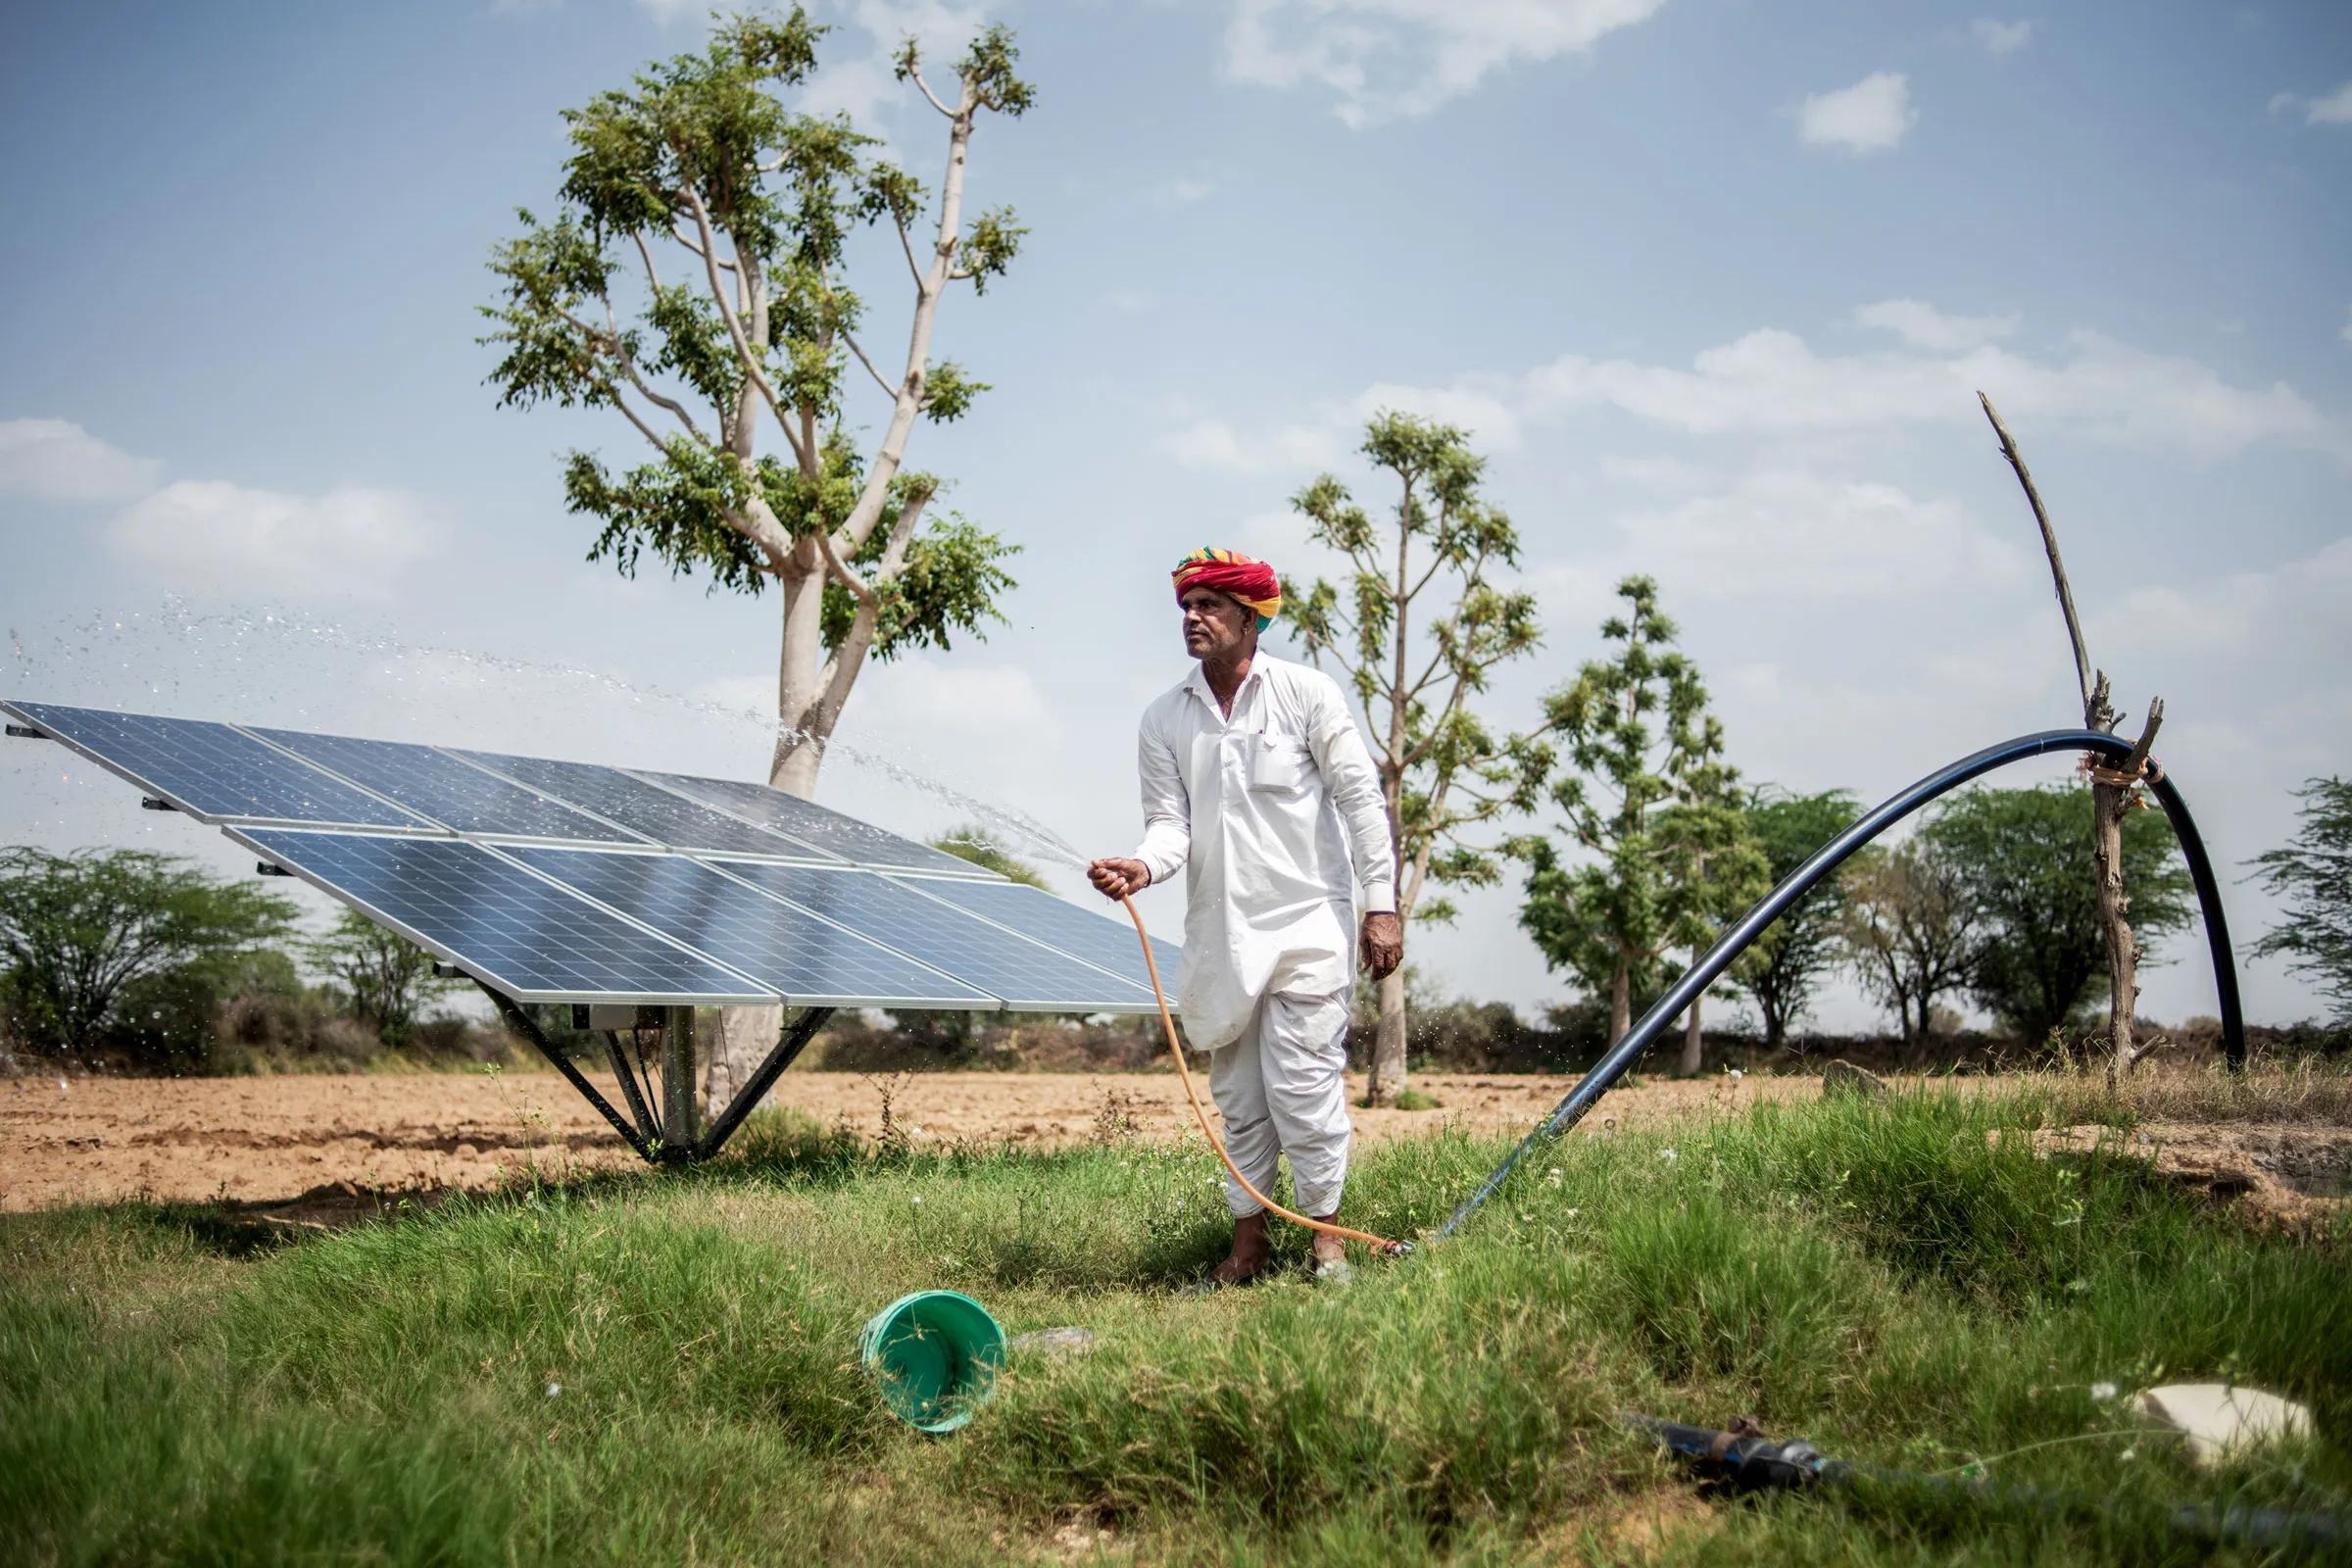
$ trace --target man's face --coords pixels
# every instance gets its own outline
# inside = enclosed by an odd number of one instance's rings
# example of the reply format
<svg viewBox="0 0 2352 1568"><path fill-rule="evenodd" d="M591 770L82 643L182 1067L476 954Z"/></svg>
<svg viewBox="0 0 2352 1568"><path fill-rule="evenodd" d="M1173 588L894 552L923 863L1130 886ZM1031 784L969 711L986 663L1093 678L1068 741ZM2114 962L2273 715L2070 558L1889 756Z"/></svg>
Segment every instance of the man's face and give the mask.
<svg viewBox="0 0 2352 1568"><path fill-rule="evenodd" d="M1189 655L1200 661L1230 655L1246 648L1255 638L1255 613L1228 595L1212 589L1198 587L1186 590L1180 598L1185 645Z"/></svg>

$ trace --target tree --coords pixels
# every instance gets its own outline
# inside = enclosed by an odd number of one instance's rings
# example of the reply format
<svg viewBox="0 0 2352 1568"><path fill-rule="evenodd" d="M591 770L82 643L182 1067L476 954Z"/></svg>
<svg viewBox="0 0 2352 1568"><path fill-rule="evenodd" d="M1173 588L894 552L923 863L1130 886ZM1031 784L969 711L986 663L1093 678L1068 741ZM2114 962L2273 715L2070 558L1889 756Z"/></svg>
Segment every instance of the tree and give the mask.
<svg viewBox="0 0 2352 1568"><path fill-rule="evenodd" d="M1017 858L989 830L977 824L963 824L951 829L945 834L930 841L932 847L1018 883L1047 890L1047 882L1034 867Z"/></svg>
<svg viewBox="0 0 2352 1568"><path fill-rule="evenodd" d="M1930 844L1916 837L1890 849L1864 851L1848 863L1845 878L1845 907L1838 926L1840 940L1867 991L1895 1011L1904 1043L1917 1044L1928 1036L1936 998L1963 989L1972 973L1979 950L1979 929L1974 909L1954 866Z"/></svg>
<svg viewBox="0 0 2352 1568"><path fill-rule="evenodd" d="M57 1051L83 1048L109 1027L125 988L143 980L235 958L281 940L294 928L295 906L283 898L241 883L220 883L178 858L138 851L82 851L64 858L21 845L0 851L0 956L6 956L11 997L32 1044Z"/></svg>
<svg viewBox="0 0 2352 1568"><path fill-rule="evenodd" d="M352 909L342 908L328 933L304 944L304 955L313 967L341 984L353 1014L373 1026L384 1044L396 1050L405 1045L425 1003L452 985L435 974L432 954Z"/></svg>
<svg viewBox="0 0 2352 1568"><path fill-rule="evenodd" d="M1980 927L1980 945L1968 985L1976 1000L2030 1044L2039 1045L2074 1015L2095 976L2105 967L2106 946L2097 880L2090 870L2093 823L2077 787L2057 785L2038 788L1972 790L1952 798L1931 816L1921 831L1953 875ZM2178 860L2177 842L2161 811L2135 811L2122 821L2120 872L2132 888L2137 932L2155 938L2187 927L2192 910L2190 879Z"/></svg>
<svg viewBox="0 0 2352 1568"><path fill-rule="evenodd" d="M1723 916L1750 897L1763 863L1738 808L1737 773L1723 762L1724 737L1694 663L1672 647L1677 628L1658 609L1656 584L1634 575L1617 588L1629 611L1603 622L1602 637L1622 647L1613 659L1587 662L1574 682L1544 699L1545 729L1560 736L1571 767L1549 790L1570 843L1599 858L1598 862L1567 866L1549 838L1523 835L1509 846L1529 866L1520 919L1553 967L1567 967L1592 990L1608 990L1612 1044L1630 1029L1632 996L1657 987L1662 956L1671 949L1705 947Z"/></svg>
<svg viewBox="0 0 2352 1568"><path fill-rule="evenodd" d="M2286 904L2286 919L2267 932L2252 949L2256 956L2285 956L2290 971L2310 975L2338 1009L2339 1020L2352 1021L2352 784L2339 777L2310 778L2296 796L2302 803L2298 832L2286 847L2268 852L2251 862L2264 885Z"/></svg>
<svg viewBox="0 0 2352 1568"><path fill-rule="evenodd" d="M808 79L822 32L797 6L789 15L722 19L703 54L679 55L564 116L571 149L553 220L520 211L521 232L493 251L500 299L484 311L503 356L489 378L504 405L610 408L653 450L652 460L617 473L594 453L571 451L564 474L568 509L603 522L589 554L631 575L649 550L676 574L707 572L712 588L758 594L773 581L781 604L777 734L766 773L773 786L806 797L863 662L983 632L1011 580L1004 564L1013 548L957 516L925 521L940 479L903 466L914 422L957 419L987 388L952 362L931 358L939 308L955 284L981 289L1007 270L1024 232L1007 209L963 215L968 147L982 114L1018 117L1034 102L1008 30L992 26L973 41L945 99L927 82L911 38L898 56L896 73L948 122L938 200L846 118L793 113L779 95ZM895 237L911 284L906 359L888 374L859 339L867 305L848 281L850 240L868 225ZM775 1035L778 1008L730 1010L705 1090L725 1096ZM885 412L879 436L861 448L851 397L873 387Z"/></svg>
<svg viewBox="0 0 2352 1568"><path fill-rule="evenodd" d="M1756 1004L1763 1021L1767 1048L1785 1047L1790 1025L1806 1013L1821 983L1841 959L1839 934L1847 904L1843 878L1835 875L1821 883L1767 927L1734 968L1730 978ZM1746 805L1747 824L1767 862L1767 880L1776 887L1831 839L1854 823L1860 808L1850 793L1837 789L1803 796L1766 787L1753 791Z"/></svg>
<svg viewBox="0 0 2352 1568"><path fill-rule="evenodd" d="M1526 737L1496 737L1470 706L1497 665L1535 651L1540 639L1532 595L1499 586L1493 574L1517 563L1518 539L1508 516L1479 492L1485 466L1459 428L1386 411L1369 420L1360 451L1396 490L1396 511L1376 523L1336 477L1325 473L1292 499L1318 542L1345 555L1354 569L1343 587L1322 579L1293 599L1296 633L1318 667L1329 659L1351 688L1363 710L1397 858L1396 902L1400 925L1454 918L1452 903L1427 894L1429 885L1486 886L1500 880L1498 846L1477 843L1473 835L1505 809L1530 806L1546 759ZM1406 1079L1406 990L1402 967L1380 982L1380 1012L1368 1082L1369 1102L1394 1103Z"/></svg>

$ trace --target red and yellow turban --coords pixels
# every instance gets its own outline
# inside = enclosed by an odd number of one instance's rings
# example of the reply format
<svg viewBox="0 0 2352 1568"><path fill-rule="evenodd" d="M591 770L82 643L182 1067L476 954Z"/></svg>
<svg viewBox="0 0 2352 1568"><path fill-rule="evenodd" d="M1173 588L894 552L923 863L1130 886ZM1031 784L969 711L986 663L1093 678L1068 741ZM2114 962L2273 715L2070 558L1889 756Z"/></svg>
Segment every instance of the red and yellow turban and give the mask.
<svg viewBox="0 0 2352 1568"><path fill-rule="evenodd" d="M1221 591L1257 613L1257 629L1262 632L1281 610L1282 594L1279 579L1270 565L1226 549L1201 548L1189 553L1172 572L1175 592L1180 602L1185 591L1196 586Z"/></svg>

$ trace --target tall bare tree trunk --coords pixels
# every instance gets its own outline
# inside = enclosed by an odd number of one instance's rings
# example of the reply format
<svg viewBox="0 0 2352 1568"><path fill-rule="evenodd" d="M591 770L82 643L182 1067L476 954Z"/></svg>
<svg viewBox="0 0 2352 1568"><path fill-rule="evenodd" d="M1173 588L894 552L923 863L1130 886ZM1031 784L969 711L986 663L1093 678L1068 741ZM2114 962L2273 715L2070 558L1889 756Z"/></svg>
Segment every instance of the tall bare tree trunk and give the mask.
<svg viewBox="0 0 2352 1568"><path fill-rule="evenodd" d="M2125 813L2133 808L2133 785L2145 766L2164 710L2161 698L2151 698L2140 740L2121 769L2092 768L2094 876L2098 907L2105 936L2110 978L2107 1077L2111 1090L2138 1058L2133 1041L2138 949L2128 919L2130 903L2123 881L2122 825ZM2118 721L2105 672L2093 672L2052 524L2017 444L1988 399L1980 391L1980 401L2028 500L2039 527L2071 643L2087 728L2113 733Z"/></svg>
<svg viewBox="0 0 2352 1568"><path fill-rule="evenodd" d="M2097 904L2106 938L2110 979L2110 1006L2108 1020L2107 1082L2112 1091L2140 1054L2134 1044L2137 964L2141 955L2129 920L2130 901L2123 877L2123 822L2134 806L2133 787L2129 781L2140 773L2163 716L2162 700L2152 700L2140 737L2122 768L2109 773L2099 769L2093 772L2094 853ZM2096 727L2112 729L2118 717L2107 705L2107 686L2103 676L2094 692Z"/></svg>
<svg viewBox="0 0 2352 1568"><path fill-rule="evenodd" d="M1394 1105L1406 1082L1406 1052L1407 1030L1404 978L1400 968L1382 978L1378 985L1379 1014L1368 1077L1366 1102L1371 1105Z"/></svg>
<svg viewBox="0 0 2352 1568"><path fill-rule="evenodd" d="M1701 1015L1704 997L1703 990L1690 1004L1686 1015L1685 1037L1677 1070L1680 1077L1689 1078L1697 1076L1703 1070L1703 1040Z"/></svg>
<svg viewBox="0 0 2352 1568"><path fill-rule="evenodd" d="M783 618L778 672L778 729L771 755L769 786L803 798L813 798L826 736L811 733L807 723L820 697L823 652L819 610L825 575L821 565L780 577ZM704 1116L711 1116L727 1105L776 1042L782 1028L783 1006L773 1004L718 1008L717 1027L703 1039L701 1088Z"/></svg>
<svg viewBox="0 0 2352 1568"><path fill-rule="evenodd" d="M1609 1043L1612 1047L1626 1035L1631 1026L1630 996L1630 968L1621 960L1611 978Z"/></svg>

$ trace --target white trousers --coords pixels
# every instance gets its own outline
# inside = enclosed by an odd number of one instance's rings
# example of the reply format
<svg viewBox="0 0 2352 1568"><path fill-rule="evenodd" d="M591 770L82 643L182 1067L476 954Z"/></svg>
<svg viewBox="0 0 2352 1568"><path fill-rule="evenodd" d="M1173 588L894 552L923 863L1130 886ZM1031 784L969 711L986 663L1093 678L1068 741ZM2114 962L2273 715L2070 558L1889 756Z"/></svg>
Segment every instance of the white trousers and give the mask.
<svg viewBox="0 0 2352 1568"><path fill-rule="evenodd" d="M1273 993L1263 995L1240 1037L1211 1054L1211 1092L1223 1121L1223 1135L1233 1162L1260 1192L1271 1194L1280 1155L1290 1157L1297 1207L1310 1217L1335 1213L1341 1202L1351 1137L1346 1093L1346 1034L1349 1020L1348 995ZM1228 1176L1224 1188L1231 1212L1238 1218L1260 1212L1260 1204Z"/></svg>

